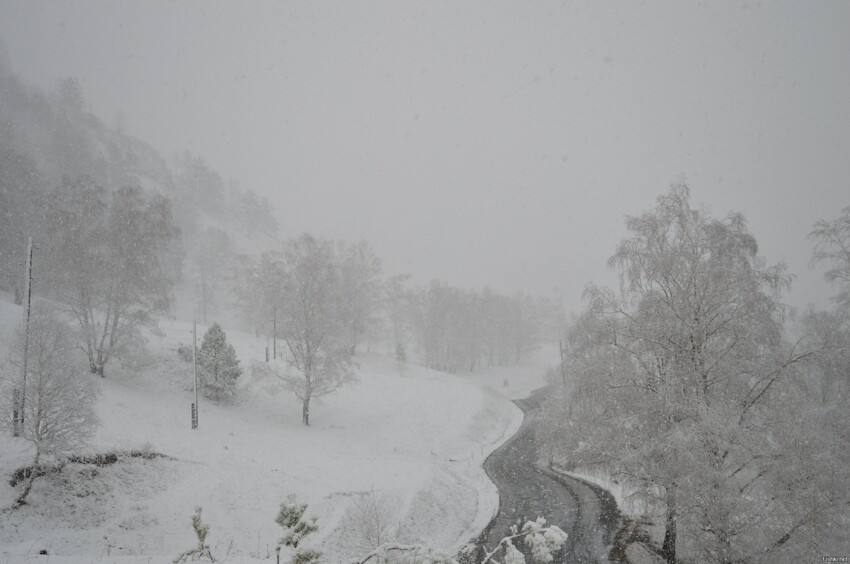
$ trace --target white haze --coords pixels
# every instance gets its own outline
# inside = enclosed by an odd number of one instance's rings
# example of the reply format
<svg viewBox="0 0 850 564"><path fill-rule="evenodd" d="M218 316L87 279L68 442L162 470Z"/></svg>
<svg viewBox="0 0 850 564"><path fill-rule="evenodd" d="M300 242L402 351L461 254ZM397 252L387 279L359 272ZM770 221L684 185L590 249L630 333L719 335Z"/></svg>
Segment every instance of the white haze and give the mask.
<svg viewBox="0 0 850 564"><path fill-rule="evenodd" d="M850 200L850 2L665 2L639 3L517 2L38 2L5 0L0 6L0 33L14 69L34 85L51 88L62 75L78 77L94 112L113 123L121 112L125 129L168 154L188 149L205 157L214 169L269 198L277 210L282 238L308 231L324 237L371 241L388 274L408 272L419 282L438 277L458 286L491 285L504 293L519 289L542 294L559 286L569 307L578 311L581 291L588 281L610 282L605 260L625 233L622 216L648 210L673 180L684 175L693 191L693 201L706 203L716 215L741 210L770 262L785 260L797 278L791 303L824 305L831 290L808 265L811 246L805 237L815 220L834 217Z"/></svg>

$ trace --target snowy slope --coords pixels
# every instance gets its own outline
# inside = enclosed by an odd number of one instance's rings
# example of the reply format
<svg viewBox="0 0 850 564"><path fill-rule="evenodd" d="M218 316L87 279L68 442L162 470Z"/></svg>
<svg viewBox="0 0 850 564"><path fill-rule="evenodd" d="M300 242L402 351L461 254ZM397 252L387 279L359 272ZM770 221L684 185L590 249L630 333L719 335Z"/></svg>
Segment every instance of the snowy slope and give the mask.
<svg viewBox="0 0 850 564"><path fill-rule="evenodd" d="M0 562L41 561L35 554L41 549L49 550L51 563L63 555L71 561L168 561L196 543L189 522L195 506L203 506L203 519L212 529L207 540L216 556L235 562L271 555L282 530L272 521L282 500L291 492L309 504L309 514L319 517L319 538L328 562L347 561L354 551L349 540L356 534L354 500L372 490L389 501L401 540L430 539L443 549L455 551L487 523L498 505L498 494L481 469L482 460L518 427L522 414L504 397L457 377L409 366L401 377L393 363L376 356L359 356L358 383L314 402L309 429L300 425L300 404L263 367L265 340L242 333L227 331L246 370L238 404L224 407L201 399L199 430L190 430L191 364L181 361L176 352L179 343L191 343L191 325L179 322L162 323L163 335L149 340L149 353L111 367L97 407L103 424L91 448L93 452L140 450L160 453L169 458L124 458L108 466L68 465L61 474L37 480L28 506L0 516ZM0 507L9 506L14 492L4 478L30 457L24 444L0 434ZM0 339L7 340L21 310L0 299Z"/></svg>

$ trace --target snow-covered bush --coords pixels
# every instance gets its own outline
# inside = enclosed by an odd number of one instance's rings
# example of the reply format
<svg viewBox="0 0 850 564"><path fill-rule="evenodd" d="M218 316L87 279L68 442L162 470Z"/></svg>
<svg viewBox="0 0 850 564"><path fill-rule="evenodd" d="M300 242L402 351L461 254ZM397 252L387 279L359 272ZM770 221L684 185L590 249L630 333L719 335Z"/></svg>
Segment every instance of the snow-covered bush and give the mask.
<svg viewBox="0 0 850 564"><path fill-rule="evenodd" d="M354 537L351 544L359 551L370 551L391 540L397 529L397 523L393 521L394 513L390 501L386 496L378 494L373 489L359 497L355 498L353 506Z"/></svg>
<svg viewBox="0 0 850 564"><path fill-rule="evenodd" d="M207 535L209 534L209 525L202 523L202 509L199 505L195 510L195 512L192 517L192 526L198 540L198 544L196 548L191 549L183 553L172 561L176 564L190 559L194 560L200 557L205 557L213 561L215 561L208 547L205 543Z"/></svg>

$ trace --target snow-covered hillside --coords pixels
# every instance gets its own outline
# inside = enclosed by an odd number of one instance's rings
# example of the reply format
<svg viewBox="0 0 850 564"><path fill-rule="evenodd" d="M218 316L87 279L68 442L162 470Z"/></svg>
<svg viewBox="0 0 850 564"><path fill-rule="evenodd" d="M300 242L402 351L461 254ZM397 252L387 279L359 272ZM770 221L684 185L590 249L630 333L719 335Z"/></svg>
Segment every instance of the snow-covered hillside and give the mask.
<svg viewBox="0 0 850 564"><path fill-rule="evenodd" d="M237 403L226 407L201 399L199 430L190 430L191 366L177 355L178 344L191 342L191 324L164 321L161 336L150 337L146 353L109 367L97 408L102 424L90 449L92 453L135 451L135 456L120 456L114 465L68 464L61 473L38 479L26 507L0 514L0 562L40 561L39 550L47 550L53 563L59 555L77 561L168 561L196 543L190 522L195 506L203 506L203 520L211 526L208 541L214 555L235 562L271 556L282 531L273 521L280 503L292 492L309 505L308 514L318 517L320 542L327 562L346 561L356 553L357 500L373 491L390 511L401 541L427 538L440 548L455 551L486 525L498 505L498 494L481 469L482 460L518 427L522 413L502 395L459 377L409 366L402 376L393 362L377 356L358 356L358 382L313 403L311 427L301 426L300 404L268 370L263 360L266 339L226 329L245 370ZM14 494L7 477L32 460L27 444L0 434L0 507L10 506ZM22 311L0 295L0 348L6 347ZM206 327L198 327L199 339Z"/></svg>

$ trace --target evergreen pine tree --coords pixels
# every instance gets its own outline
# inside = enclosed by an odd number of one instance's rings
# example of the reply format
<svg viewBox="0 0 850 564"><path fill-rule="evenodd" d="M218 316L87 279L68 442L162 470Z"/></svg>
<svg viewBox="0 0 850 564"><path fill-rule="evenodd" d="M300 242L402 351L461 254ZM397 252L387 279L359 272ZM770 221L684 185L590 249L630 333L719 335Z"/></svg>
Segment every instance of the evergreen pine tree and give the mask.
<svg viewBox="0 0 850 564"><path fill-rule="evenodd" d="M218 324L214 323L205 334L198 355L199 380L203 394L210 399L219 400L229 400L234 396L236 383L242 372L233 347L226 340L226 335Z"/></svg>
<svg viewBox="0 0 850 564"><path fill-rule="evenodd" d="M284 528L285 535L279 540L279 545L289 547L294 550L289 564L318 564L323 552L315 549L304 548L301 544L304 538L318 530L315 517L305 519L304 514L308 505L298 503L294 495L290 494L282 504L275 522Z"/></svg>

